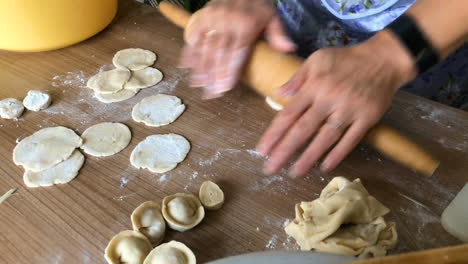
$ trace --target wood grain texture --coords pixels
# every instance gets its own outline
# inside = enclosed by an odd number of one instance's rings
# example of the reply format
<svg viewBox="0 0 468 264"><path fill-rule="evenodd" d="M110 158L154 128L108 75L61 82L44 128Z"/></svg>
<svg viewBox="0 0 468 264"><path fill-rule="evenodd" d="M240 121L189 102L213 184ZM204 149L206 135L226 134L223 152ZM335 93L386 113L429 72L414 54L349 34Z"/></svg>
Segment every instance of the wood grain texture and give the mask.
<svg viewBox="0 0 468 264"><path fill-rule="evenodd" d="M188 88L187 73L176 68L182 41L182 31L169 22L153 9L130 1L121 1L120 13L113 24L97 36L77 45L56 51L40 53L14 53L0 51L0 98L11 97L22 99L31 88L50 92L54 101L48 110L40 112L26 112L19 121L0 120L0 194L17 187L18 191L0 206L0 263L105 263L103 256L104 248L112 236L125 229L131 229L130 214L140 203L149 200L160 202L165 195L186 191L196 194L201 183L208 179L219 184L226 194L226 203L219 211L207 212L206 219L196 228L185 233L169 232L165 240L175 239L185 243L194 251L200 263L231 255L263 250L278 249L295 250L294 241L287 240L282 226L286 220L294 217L294 204L302 200L314 200L321 190L335 175L343 175L351 179L360 177L368 190L393 211L387 218L396 221L400 240L393 254L460 244L457 240L444 231L440 223L440 214L466 182L468 167L468 114L457 110L404 93L399 93L383 122L405 133L441 158L441 166L434 175L427 177L416 174L386 159L366 146L359 146L337 170L325 176L314 170L306 179L288 179L285 172L272 177L264 177L261 172L262 160L250 151L275 114L254 91L242 87L217 100L201 101L199 90ZM131 128L133 138L129 146L119 154L110 157L98 158L86 155L85 165L76 179L68 184L45 188L27 189L22 182L22 169L14 165L10 156L17 140L23 138L44 127L62 125L71 128L80 134L91 125L108 121L123 122ZM106 106L93 98L90 90L79 87L85 84L78 76L90 77L104 65L110 64L115 51L130 47L139 47L155 51L158 55L157 67L165 74L164 80L153 88L142 90L135 98ZM164 176L132 168L128 159L135 145L149 135L170 132L182 134L191 141L192 149L185 162ZM187 107L186 111L175 123L159 128L150 128L131 120L131 108L143 98L159 92L171 93L181 97Z"/></svg>

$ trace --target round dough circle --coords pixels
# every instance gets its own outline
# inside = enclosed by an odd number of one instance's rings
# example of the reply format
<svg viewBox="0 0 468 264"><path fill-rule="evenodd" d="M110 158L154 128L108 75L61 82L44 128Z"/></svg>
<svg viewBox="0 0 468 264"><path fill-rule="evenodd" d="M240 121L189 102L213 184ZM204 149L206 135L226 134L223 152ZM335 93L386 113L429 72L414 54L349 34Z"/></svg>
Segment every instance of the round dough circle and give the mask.
<svg viewBox="0 0 468 264"><path fill-rule="evenodd" d="M106 260L109 264L122 264L120 263L136 264L143 263L146 257L152 249L152 246L148 239L145 236L138 232L130 230L126 230L121 232L112 238L106 247L104 256Z"/></svg>
<svg viewBox="0 0 468 264"><path fill-rule="evenodd" d="M35 90L32 90L28 91L27 95L23 100L23 104L26 109L33 111L38 111L42 110L46 108L50 105L51 101L51 97L48 94L41 91Z"/></svg>
<svg viewBox="0 0 468 264"><path fill-rule="evenodd" d="M81 147L86 153L94 156L101 157L113 155L119 152L125 148L129 143L131 139L131 133L128 127L124 124L118 123L105 122L94 125L86 129L82 134L83 144Z"/></svg>
<svg viewBox="0 0 468 264"><path fill-rule="evenodd" d="M143 122L146 126L158 127L166 125L171 123L175 121L185 110L185 106L178 97L169 95L159 94L154 96L150 96L143 99L133 107L132 112L132 117L134 121L139 122Z"/></svg>
<svg viewBox="0 0 468 264"><path fill-rule="evenodd" d="M125 89L141 89L150 87L155 85L160 82L163 78L163 76L162 72L155 68L149 67L137 71L133 71L131 76L129 80L124 86Z"/></svg>
<svg viewBox="0 0 468 264"><path fill-rule="evenodd" d="M153 65L156 60L156 54L151 51L138 48L128 48L130 49L119 50L114 56L112 61L115 66L119 68L123 68L128 69L134 71L140 70Z"/></svg>
<svg viewBox="0 0 468 264"><path fill-rule="evenodd" d="M271 97L266 97L265 102L266 100L266 102L269 106L271 108L276 111L280 111L283 110L284 107L280 104L272 99Z"/></svg>
<svg viewBox="0 0 468 264"><path fill-rule="evenodd" d="M162 213L164 218L167 222L170 228L177 231L183 232L193 228L201 222L204 217L205 213L204 209L200 201L195 195L182 193L176 193L176 194L168 196L163 199L162 206Z"/></svg>
<svg viewBox="0 0 468 264"><path fill-rule="evenodd" d="M93 76L89 79L87 83L87 87L92 89L97 92L103 94L110 94L115 93L123 89L125 83L129 80L131 75L129 70L125 69L114 69L107 71L101 72Z"/></svg>
<svg viewBox="0 0 468 264"><path fill-rule="evenodd" d="M166 228L165 221L161 213L161 209L160 205L152 201L148 201L141 204L133 211L131 215L131 219L133 230L141 233L146 236L153 245L157 245L163 240Z"/></svg>
<svg viewBox="0 0 468 264"><path fill-rule="evenodd" d="M26 170L30 170L35 172L47 169L70 157L75 149L81 146L82 140L77 134L70 129L58 126L60 127L52 127L41 129L30 136L25 138L18 143L14 149L13 154L13 160L16 165L22 165Z"/></svg>
<svg viewBox="0 0 468 264"><path fill-rule="evenodd" d="M215 210L221 208L224 202L224 194L220 187L215 183L211 181L205 181L201 186L199 192L199 198L201 202L206 209Z"/></svg>
<svg viewBox="0 0 468 264"><path fill-rule="evenodd" d="M7 98L0 101L0 117L6 119L12 119L17 118L21 116L24 110L24 107L22 103L18 100L14 98Z"/></svg>
<svg viewBox="0 0 468 264"><path fill-rule="evenodd" d="M165 134L163 135L153 135L149 136L144 140L138 144L132 152L130 158L131 163L134 167L148 169L152 172L159 173L163 173L171 170L175 168L177 164L183 161L190 150L190 143L182 136L175 134Z"/></svg>
<svg viewBox="0 0 468 264"><path fill-rule="evenodd" d="M109 94L102 94L98 92L94 91L94 95L100 102L107 103L111 103L124 101L133 97L138 93L139 89L132 90L128 89L123 89L115 93Z"/></svg>
<svg viewBox="0 0 468 264"><path fill-rule="evenodd" d="M184 244L180 242L176 241L171 241L161 245L153 249L149 254L145 260L143 264L196 264L196 258L193 252Z"/></svg>
<svg viewBox="0 0 468 264"><path fill-rule="evenodd" d="M51 186L55 184L64 184L69 182L74 179L77 175L85 160L83 155L76 149L71 156L67 159L48 169L39 172L35 172L28 170L24 171L23 178L24 182L27 187L40 187Z"/></svg>

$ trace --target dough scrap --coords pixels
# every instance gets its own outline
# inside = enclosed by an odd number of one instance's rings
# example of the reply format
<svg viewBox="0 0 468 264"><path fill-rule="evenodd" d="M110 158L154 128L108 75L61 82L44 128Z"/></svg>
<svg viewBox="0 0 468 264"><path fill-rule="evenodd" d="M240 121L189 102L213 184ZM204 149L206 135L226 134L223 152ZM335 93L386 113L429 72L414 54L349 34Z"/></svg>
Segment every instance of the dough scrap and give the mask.
<svg viewBox="0 0 468 264"><path fill-rule="evenodd" d="M24 107L22 103L18 100L14 98L7 98L0 101L0 117L6 119L10 119L19 118L22 114L24 110Z"/></svg>
<svg viewBox="0 0 468 264"><path fill-rule="evenodd" d="M107 71L101 72L93 76L89 79L87 83L87 87L92 89L97 92L103 94L110 94L115 93L123 89L124 85L130 78L131 74L129 70L125 69L114 69Z"/></svg>
<svg viewBox="0 0 468 264"><path fill-rule="evenodd" d="M162 135L153 135L149 136L138 144L132 152L130 158L131 163L134 167L148 169L152 172L157 173L163 173L174 169L178 164L184 160L190 150L190 143L182 136L175 134L164 134Z"/></svg>
<svg viewBox="0 0 468 264"><path fill-rule="evenodd" d="M141 89L150 87L155 85L160 82L163 78L163 76L162 72L155 68L150 67L139 70L131 72L131 76L129 80L124 86L125 89Z"/></svg>
<svg viewBox="0 0 468 264"><path fill-rule="evenodd" d="M389 209L382 204L367 192L359 178L351 182L343 177L335 177L322 191L319 198L311 202L302 202L295 205L296 219L285 228L286 233L294 238L303 251L312 249L340 254L366 257L370 254L377 256L384 256L387 250L395 245L397 238L395 226L392 222L388 224L383 220L383 216L389 213Z"/></svg>
<svg viewBox="0 0 468 264"><path fill-rule="evenodd" d="M175 121L185 110L185 106L178 97L169 95L161 94L157 94L159 95L150 96L143 99L133 107L132 112L132 117L134 121L139 122L143 122L146 126L158 127L166 125L171 123Z"/></svg>
<svg viewBox="0 0 468 264"><path fill-rule="evenodd" d="M158 245L163 240L166 228L165 221L161 213L161 209L160 205L152 201L148 201L141 204L133 211L131 215L131 219L133 230L141 233L146 236L153 245Z"/></svg>
<svg viewBox="0 0 468 264"><path fill-rule="evenodd" d="M130 130L126 125L119 123L106 122L94 125L88 128L84 131L82 135L83 143L81 147L86 153L93 156L102 157L113 155L123 150L129 143L131 139L131 134Z"/></svg>
<svg viewBox="0 0 468 264"><path fill-rule="evenodd" d="M199 191L199 198L201 202L206 209L212 210L216 210L222 207L222 206L224 202L224 194L220 187L215 183L211 181L206 181L202 183L202 184Z"/></svg>
<svg viewBox="0 0 468 264"><path fill-rule="evenodd" d="M49 106L51 102L51 98L48 94L41 91L35 90L32 90L28 91L27 95L23 100L23 104L26 109L33 111L39 111L45 109Z"/></svg>
<svg viewBox="0 0 468 264"><path fill-rule="evenodd" d="M107 103L111 103L124 101L133 97L138 93L139 89L132 90L130 89L122 89L122 90L115 92L117 93L107 94L103 94L96 91L94 91L94 95L100 102Z"/></svg>
<svg viewBox="0 0 468 264"><path fill-rule="evenodd" d="M84 162L84 156L76 149L71 156L67 159L48 169L39 172L35 172L28 170L24 171L23 178L24 182L27 187L40 187L51 186L55 184L64 184L69 182L74 179L77 175Z"/></svg>
<svg viewBox="0 0 468 264"><path fill-rule="evenodd" d="M1 204L11 197L11 196L16 192L17 188L14 188L9 190L1 196L0 197L0 204Z"/></svg>
<svg viewBox="0 0 468 264"><path fill-rule="evenodd" d="M156 54L148 50L137 48L127 48L129 49L124 49L117 52L114 56L112 62L116 67L121 68L128 69L134 71L140 70L153 65L156 60Z"/></svg>
<svg viewBox="0 0 468 264"><path fill-rule="evenodd" d="M30 136L25 138L18 143L14 149L13 154L13 160L16 165L22 165L27 170L35 172L48 169L70 157L75 149L81 146L83 140L73 131L65 127L58 126L41 129Z"/></svg>
<svg viewBox="0 0 468 264"><path fill-rule="evenodd" d="M109 264L141 264L145 259L149 253L152 249L152 245L146 237L140 233L132 230L127 230L121 232L112 238L106 247L104 256L106 260Z"/></svg>
<svg viewBox="0 0 468 264"><path fill-rule="evenodd" d="M162 213L164 218L167 222L170 228L177 231L183 232L193 228L200 223L203 219L205 214L204 209L200 201L195 195L183 193L176 193L176 194L168 196L163 199L162 206Z"/></svg>
<svg viewBox="0 0 468 264"><path fill-rule="evenodd" d="M265 102L266 100L266 102L269 106L271 108L276 111L280 111L284 109L283 105L279 104L278 102L274 101L274 99L270 97L266 97Z"/></svg>
<svg viewBox="0 0 468 264"><path fill-rule="evenodd" d="M170 242L162 244L151 251L145 260L143 264L196 264L196 258L193 252L184 244L180 242L176 241L170 241Z"/></svg>

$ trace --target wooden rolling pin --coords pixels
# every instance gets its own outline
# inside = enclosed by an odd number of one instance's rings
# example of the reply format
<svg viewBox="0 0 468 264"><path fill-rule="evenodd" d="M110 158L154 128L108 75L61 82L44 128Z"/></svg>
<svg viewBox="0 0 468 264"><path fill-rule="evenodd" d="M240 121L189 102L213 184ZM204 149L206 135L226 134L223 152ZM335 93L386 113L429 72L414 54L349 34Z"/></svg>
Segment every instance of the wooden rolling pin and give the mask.
<svg viewBox="0 0 468 264"><path fill-rule="evenodd" d="M244 82L262 94L272 98L280 104L285 105L289 102L290 98L276 96L275 91L289 80L298 70L301 66L303 62L300 58L286 54L280 53L274 50L264 41L259 41L254 48L250 60L246 66L243 78ZM432 175L439 165L439 161L434 158L418 146L405 137L401 135L395 130L380 124L378 124L369 131L365 138L365 141L390 158L415 170L426 175ZM161 2L159 6L159 11L172 22L181 27L185 28L195 20L190 20L190 14L184 10L177 7L167 2Z"/></svg>

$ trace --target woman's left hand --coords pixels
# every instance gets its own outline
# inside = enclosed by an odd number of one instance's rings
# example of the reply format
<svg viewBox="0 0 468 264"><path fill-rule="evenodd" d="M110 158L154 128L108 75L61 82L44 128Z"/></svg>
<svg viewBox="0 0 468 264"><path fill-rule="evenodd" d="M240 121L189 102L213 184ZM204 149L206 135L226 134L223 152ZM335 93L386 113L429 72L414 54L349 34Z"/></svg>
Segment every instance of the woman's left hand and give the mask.
<svg viewBox="0 0 468 264"><path fill-rule="evenodd" d="M291 176L304 176L324 154L328 152L321 165L322 171L329 171L336 167L345 157L360 141L368 130L379 121L389 106L396 91L403 85L416 76L416 70L413 59L410 54L400 43L391 32L383 31L364 43L351 47L322 49L312 54L306 61L298 73L278 91L280 96L293 96L292 100L275 118L259 142L257 149L263 156L270 156L264 167L265 173L272 174L285 166L294 153L300 149L305 143L311 142L293 166L290 172Z"/></svg>

